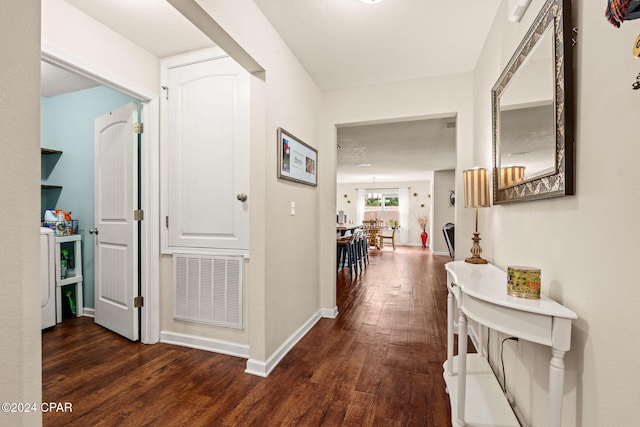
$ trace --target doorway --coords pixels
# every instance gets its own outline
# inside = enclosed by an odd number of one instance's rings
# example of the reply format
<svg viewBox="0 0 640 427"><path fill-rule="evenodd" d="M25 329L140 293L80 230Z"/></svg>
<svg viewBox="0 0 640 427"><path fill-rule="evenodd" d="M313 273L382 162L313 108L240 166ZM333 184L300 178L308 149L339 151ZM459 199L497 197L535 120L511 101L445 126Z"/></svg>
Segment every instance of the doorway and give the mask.
<svg viewBox="0 0 640 427"><path fill-rule="evenodd" d="M42 60L49 66L53 66L73 77L78 77L92 83L82 91L84 95L98 95L108 100L107 105L102 108L108 112L132 100L138 103L141 121L146 122L149 132L141 135L141 147L139 159L140 179L140 209L144 211L144 221L140 222L139 247L140 253L138 271L141 278L141 295L146 304L140 310L140 340L144 343L154 343L159 341L159 311L157 302L159 293L159 240L153 230L158 230L158 203L159 193L158 162L158 108L159 102L156 94L150 94L136 88L126 82L121 82L113 76L105 77L101 76L102 71L96 70L72 57L56 52L50 52L45 49L42 53ZM78 227L84 231L85 248L93 245L93 238L87 233L94 220L93 212L88 213L79 207L78 218L84 222ZM88 161L85 155L84 162L77 158L71 162L77 171L76 181L81 181L80 171L91 178L91 188L93 188L93 157ZM46 137L63 138L65 144L70 143L61 134L44 127L46 119L47 109L43 104L43 118L42 141L43 145L48 143ZM92 118L89 124L91 137L83 143L93 148L94 123ZM86 192L83 194L93 206L93 193L88 196ZM73 118L66 122L70 128L74 127ZM90 278L93 273L88 268L84 274ZM89 301L93 297L90 292L84 292ZM66 195L73 195L72 184ZM83 314L95 315L91 310L86 310ZM69 157L75 157L76 153L72 155L73 150L69 150ZM62 196L57 203L66 203ZM92 264L87 256L87 266ZM87 290L94 291L90 286L86 286ZM72 176L74 172L66 171ZM50 202L43 200L43 204Z"/></svg>
<svg viewBox="0 0 640 427"><path fill-rule="evenodd" d="M78 305L78 315L94 315L94 285L95 236L94 212L95 199L94 182L95 171L94 126L95 119L135 100L128 96L89 79L42 61L41 106L41 148L54 151L58 154L42 156L41 180L48 185L41 190L41 215L51 217L50 213L44 214L45 210L56 209L71 213L67 216L73 220L73 226L55 231L60 234L80 235L82 244L81 256L70 251L77 259L67 259L70 265L61 272L61 279L66 278L65 270L72 271L76 260L80 265L78 271L82 274L76 278L81 281L84 292L84 305ZM69 314L68 309L77 300L76 296L69 295L70 302L63 298L62 304L64 314L75 315L75 309ZM74 287L69 285L63 289L62 295L72 292Z"/></svg>
<svg viewBox="0 0 640 427"><path fill-rule="evenodd" d="M336 209L345 213L354 223L373 219L381 220L384 226L390 229L394 225L399 226L396 238L405 246L422 246L421 235L424 225L418 218L430 218L425 230L430 237L427 244L433 252L440 252L446 250L435 245L440 243L442 226L447 222L453 222L454 208L437 197L442 191L441 187L446 185L447 192L455 189L452 182L443 183L440 171L454 171L456 163L456 115L446 114L427 117L414 117L342 124L336 125L337 157L336 188Z"/></svg>

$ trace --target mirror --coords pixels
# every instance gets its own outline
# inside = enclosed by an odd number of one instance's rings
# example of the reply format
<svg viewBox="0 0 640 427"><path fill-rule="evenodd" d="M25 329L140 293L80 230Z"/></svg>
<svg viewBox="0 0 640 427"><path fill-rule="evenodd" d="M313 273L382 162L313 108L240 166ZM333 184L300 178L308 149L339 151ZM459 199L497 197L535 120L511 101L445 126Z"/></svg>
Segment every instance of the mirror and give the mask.
<svg viewBox="0 0 640 427"><path fill-rule="evenodd" d="M494 204L537 199L574 194L574 159L572 87L571 44L565 40L571 35L569 0L548 0L545 4L492 90L494 186L493 197Z"/></svg>

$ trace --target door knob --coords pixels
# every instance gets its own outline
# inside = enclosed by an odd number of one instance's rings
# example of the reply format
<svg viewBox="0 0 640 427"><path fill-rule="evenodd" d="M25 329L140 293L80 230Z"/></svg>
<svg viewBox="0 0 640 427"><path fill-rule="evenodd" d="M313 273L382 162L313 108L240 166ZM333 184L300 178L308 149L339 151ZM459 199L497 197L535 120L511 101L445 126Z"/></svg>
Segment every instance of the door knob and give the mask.
<svg viewBox="0 0 640 427"><path fill-rule="evenodd" d="M241 193L237 195L237 199L242 202L246 202L248 198L247 194L245 193Z"/></svg>
<svg viewBox="0 0 640 427"><path fill-rule="evenodd" d="M89 233L92 234L98 235L98 230L97 228L93 228L89 230Z"/></svg>

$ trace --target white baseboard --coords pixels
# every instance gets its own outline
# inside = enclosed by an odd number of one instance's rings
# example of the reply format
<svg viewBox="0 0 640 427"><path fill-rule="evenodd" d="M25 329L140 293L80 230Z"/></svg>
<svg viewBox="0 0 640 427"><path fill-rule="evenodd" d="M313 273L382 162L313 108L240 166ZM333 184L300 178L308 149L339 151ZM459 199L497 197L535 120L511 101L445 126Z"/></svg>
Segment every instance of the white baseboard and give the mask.
<svg viewBox="0 0 640 427"><path fill-rule="evenodd" d="M249 346L225 341L202 337L167 331L160 331L160 342L175 345L203 350L249 359Z"/></svg>
<svg viewBox="0 0 640 427"><path fill-rule="evenodd" d="M248 359L245 372L246 373L262 377L267 377L270 373L291 349L297 344L300 339L306 335L309 331L318 321L321 317L322 310L320 310L314 314L295 332L269 357L267 361L262 361L254 359Z"/></svg>
<svg viewBox="0 0 640 427"><path fill-rule="evenodd" d="M92 308L83 307L83 311L82 315L84 316L91 317L95 317L95 310L96 309Z"/></svg>
<svg viewBox="0 0 640 427"><path fill-rule="evenodd" d="M246 366L245 373L266 378L271 371L276 366L274 366L269 369L267 367L269 363L261 361L254 359L248 359Z"/></svg>
<svg viewBox="0 0 640 427"><path fill-rule="evenodd" d="M448 252L442 251L433 251L433 255L450 256L449 252L447 251Z"/></svg>
<svg viewBox="0 0 640 427"><path fill-rule="evenodd" d="M338 313L338 308L337 306L332 309L325 308L321 309L320 314L322 318L327 318L334 319L337 317Z"/></svg>
<svg viewBox="0 0 640 427"><path fill-rule="evenodd" d="M422 244L420 243L406 243L408 244L398 245L399 246L417 247L422 247ZM426 248L430 248L430 245L426 245Z"/></svg>

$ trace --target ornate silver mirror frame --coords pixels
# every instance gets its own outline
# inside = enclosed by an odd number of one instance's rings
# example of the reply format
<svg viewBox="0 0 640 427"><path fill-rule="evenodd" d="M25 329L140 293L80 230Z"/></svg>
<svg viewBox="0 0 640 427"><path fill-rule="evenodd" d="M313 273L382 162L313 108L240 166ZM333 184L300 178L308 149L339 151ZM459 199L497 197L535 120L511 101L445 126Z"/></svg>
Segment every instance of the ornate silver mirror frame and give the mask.
<svg viewBox="0 0 640 427"><path fill-rule="evenodd" d="M493 153L493 204L532 200L575 194L575 147L573 123L573 80L570 0L547 0L524 38L492 89ZM550 159L551 167L528 176L524 167L507 167L505 154L501 148L503 134L507 124L505 111L509 108L501 105L501 99L519 71L542 42L547 31L552 31L553 40L550 44L553 48L550 74L553 75L552 89L548 90L552 99L553 112L549 114L550 141L555 130L555 162ZM537 132L532 130L528 138L534 145ZM521 141L516 144L522 152L517 154L528 154ZM522 87L526 87L527 81L517 83ZM526 74L521 71L519 79ZM505 180L508 173L511 178Z"/></svg>

